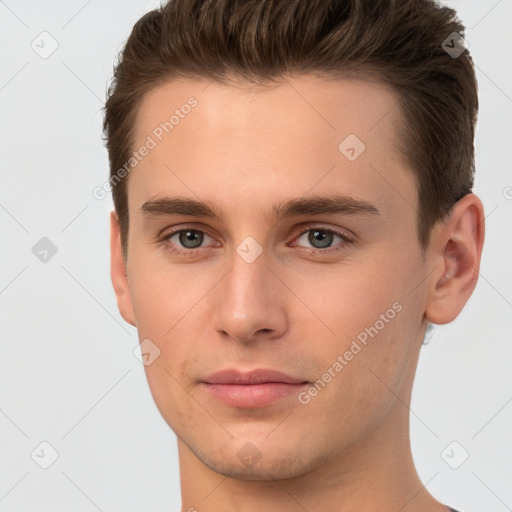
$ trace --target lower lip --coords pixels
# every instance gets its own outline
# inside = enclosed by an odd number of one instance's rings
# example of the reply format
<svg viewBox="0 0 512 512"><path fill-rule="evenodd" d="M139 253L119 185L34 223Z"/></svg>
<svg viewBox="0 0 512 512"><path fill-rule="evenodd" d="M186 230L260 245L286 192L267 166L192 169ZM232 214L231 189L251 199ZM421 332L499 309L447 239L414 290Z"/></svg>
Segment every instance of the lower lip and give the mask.
<svg viewBox="0 0 512 512"><path fill-rule="evenodd" d="M286 397L299 392L307 383L292 384L288 383L267 383L247 385L227 384L215 384L203 383L210 394L225 404L236 407L254 408L266 406Z"/></svg>

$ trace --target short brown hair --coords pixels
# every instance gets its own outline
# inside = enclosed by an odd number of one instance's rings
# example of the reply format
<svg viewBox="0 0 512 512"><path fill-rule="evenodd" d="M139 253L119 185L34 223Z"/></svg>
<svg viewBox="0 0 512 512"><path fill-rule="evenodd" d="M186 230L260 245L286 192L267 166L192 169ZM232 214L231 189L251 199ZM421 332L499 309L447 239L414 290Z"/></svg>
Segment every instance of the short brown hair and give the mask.
<svg viewBox="0 0 512 512"><path fill-rule="evenodd" d="M120 221L123 255L127 255L128 234L127 175L120 181L118 171L129 161L134 145L136 114L144 96L155 87L174 78L205 78L224 84L238 82L260 85L299 73L309 73L324 77L341 78L347 76L374 77L391 86L398 94L403 121L398 138L401 150L416 179L418 194L418 238L424 255L433 226L448 213L456 202L472 190L474 177L474 133L478 109L477 84L472 60L467 50L457 57L445 51L443 41L450 40L450 48L456 43L449 37L463 37L465 29L453 9L441 6L433 0L169 0L166 4L145 14L136 23L118 59L108 91L103 128L109 157L113 202Z"/></svg>

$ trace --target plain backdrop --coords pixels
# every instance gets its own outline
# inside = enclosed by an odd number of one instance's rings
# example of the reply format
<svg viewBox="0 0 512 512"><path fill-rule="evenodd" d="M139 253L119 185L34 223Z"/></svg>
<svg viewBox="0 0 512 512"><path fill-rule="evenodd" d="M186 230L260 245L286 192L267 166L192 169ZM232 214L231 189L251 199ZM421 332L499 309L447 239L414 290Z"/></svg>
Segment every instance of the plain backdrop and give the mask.
<svg viewBox="0 0 512 512"><path fill-rule="evenodd" d="M119 316L109 274L109 213L112 208L110 196L98 201L91 192L108 178L108 161L102 138L102 110L115 59L138 17L159 4L155 1L48 1L0 0L0 110L1 114L0 259L0 512L74 511L174 511L180 504L176 439L154 405L141 363L133 353L138 343L137 332ZM458 319L448 326L437 327L422 350L411 406L412 449L422 481L436 498L466 512L504 512L512 509L512 381L511 362L512 274L510 270L512 247L512 191L511 152L512 84L511 51L512 0L454 0L445 3L456 8L468 28L467 41L477 67L481 103L476 142L477 177L475 190L486 207L487 231L480 278L475 293Z"/></svg>

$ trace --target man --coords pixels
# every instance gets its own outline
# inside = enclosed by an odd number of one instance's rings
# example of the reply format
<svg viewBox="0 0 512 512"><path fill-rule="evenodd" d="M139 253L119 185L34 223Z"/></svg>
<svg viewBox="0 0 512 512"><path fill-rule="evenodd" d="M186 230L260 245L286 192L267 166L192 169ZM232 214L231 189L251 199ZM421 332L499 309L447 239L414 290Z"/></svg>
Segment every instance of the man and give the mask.
<svg viewBox="0 0 512 512"><path fill-rule="evenodd" d="M111 216L112 279L121 316L138 330L150 390L161 415L178 437L182 510L265 512L317 511L444 512L452 509L438 502L424 487L415 470L410 448L408 408L419 352L429 324L447 324L459 315L476 285L484 238L484 213L481 201L472 192L474 168L473 141L478 104L473 63L461 42L464 29L453 11L428 0L172 0L138 20L123 50L105 108L105 128L115 209Z"/></svg>

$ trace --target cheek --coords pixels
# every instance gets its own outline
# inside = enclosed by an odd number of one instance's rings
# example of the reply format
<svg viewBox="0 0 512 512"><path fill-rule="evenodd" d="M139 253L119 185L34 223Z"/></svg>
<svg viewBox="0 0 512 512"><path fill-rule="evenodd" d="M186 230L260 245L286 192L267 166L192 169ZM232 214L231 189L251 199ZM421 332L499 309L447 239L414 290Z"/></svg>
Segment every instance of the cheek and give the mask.
<svg viewBox="0 0 512 512"><path fill-rule="evenodd" d="M392 402L413 359L416 349L414 326L417 321L417 297L405 293L408 270L403 266L403 274L397 273L399 264L395 260L391 265L377 264L373 267L357 265L340 269L331 275L317 276L312 281L311 276L298 278L297 292L308 299L307 304L316 314L313 321L327 337L322 336L322 342L315 343L315 357L319 358L317 378L321 380L329 379L328 370L336 375L332 380L332 392L320 392L329 403L325 410L337 411L342 415L351 410L355 415L380 414ZM310 341L314 340L314 330L308 326ZM311 282L315 282L315 289L311 288ZM330 388L331 384L327 384L326 389Z"/></svg>
<svg viewBox="0 0 512 512"><path fill-rule="evenodd" d="M311 268L308 272L299 272L287 274L287 281L293 283L293 291L299 299L292 308L297 316L314 316L313 320L320 328L330 330L330 339L343 345L354 339L368 337L367 330L375 331L374 327L377 322L378 332L385 330L398 315L396 303L402 300L401 284L391 277L393 272L383 268L381 262L362 262L345 260L342 264L330 267Z"/></svg>
<svg viewBox="0 0 512 512"><path fill-rule="evenodd" d="M413 343L404 338L405 326L399 315L407 313L403 310L380 331L360 329L354 325L352 329L366 334L360 338L351 336L348 340L331 347L329 357L324 353L324 368L318 378L323 381L330 367L335 376L329 384L312 399L310 404L315 411L315 416L326 418L329 424L336 429L335 437L360 436L378 426L384 419L398 397L405 402L407 397L402 396L401 386L413 361L412 354ZM370 327L374 327L374 319ZM365 343L359 340L364 339Z"/></svg>
<svg viewBox="0 0 512 512"><path fill-rule="evenodd" d="M143 252L135 250L130 254L131 264L129 275L129 287L138 330L140 336L149 337L154 336L161 338L174 325L178 318L182 317L191 306L190 301L191 278L181 269L162 265L162 258L154 258L154 251Z"/></svg>
<svg viewBox="0 0 512 512"><path fill-rule="evenodd" d="M204 412L195 401L190 399L190 395L188 394L184 385L180 382L176 371L170 366L168 361L161 357L149 366L145 366L145 373L149 388L154 402L162 417L166 422L174 431L179 432L183 430L184 426L188 429L194 429L200 426L200 421L204 416Z"/></svg>

